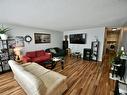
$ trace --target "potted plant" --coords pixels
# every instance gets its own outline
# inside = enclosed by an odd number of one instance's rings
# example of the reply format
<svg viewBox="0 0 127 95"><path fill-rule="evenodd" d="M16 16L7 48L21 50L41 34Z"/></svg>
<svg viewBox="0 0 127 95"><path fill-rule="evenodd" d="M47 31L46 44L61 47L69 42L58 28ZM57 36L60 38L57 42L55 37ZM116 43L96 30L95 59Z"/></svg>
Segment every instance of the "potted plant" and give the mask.
<svg viewBox="0 0 127 95"><path fill-rule="evenodd" d="M0 36L2 40L7 40L7 37L6 32L10 30L7 26L7 28L2 25L0 27Z"/></svg>
<svg viewBox="0 0 127 95"><path fill-rule="evenodd" d="M111 64L115 62L116 59L119 59L117 60L125 58L125 60L127 55L123 46L122 46L120 50L117 52L116 56L112 58L110 64L111 62Z"/></svg>

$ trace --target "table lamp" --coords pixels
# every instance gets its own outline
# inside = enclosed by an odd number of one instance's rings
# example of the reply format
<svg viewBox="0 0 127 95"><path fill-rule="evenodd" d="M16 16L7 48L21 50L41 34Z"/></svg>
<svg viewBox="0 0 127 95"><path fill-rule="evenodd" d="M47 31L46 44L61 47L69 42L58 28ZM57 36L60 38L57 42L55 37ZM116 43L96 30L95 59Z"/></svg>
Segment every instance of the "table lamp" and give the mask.
<svg viewBox="0 0 127 95"><path fill-rule="evenodd" d="M16 47L15 46L14 51L16 55L16 60L20 60L21 56L21 51L23 47Z"/></svg>

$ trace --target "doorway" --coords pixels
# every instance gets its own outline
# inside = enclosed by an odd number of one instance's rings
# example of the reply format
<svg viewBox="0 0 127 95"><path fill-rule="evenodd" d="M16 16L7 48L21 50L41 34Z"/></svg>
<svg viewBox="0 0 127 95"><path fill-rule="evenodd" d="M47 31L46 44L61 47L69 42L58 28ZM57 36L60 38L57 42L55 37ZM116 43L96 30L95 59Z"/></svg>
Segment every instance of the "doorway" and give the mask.
<svg viewBox="0 0 127 95"><path fill-rule="evenodd" d="M105 57L105 55L116 56L118 50L120 45L121 35L121 28L107 27L105 29L105 37L104 48L104 52L103 53Z"/></svg>

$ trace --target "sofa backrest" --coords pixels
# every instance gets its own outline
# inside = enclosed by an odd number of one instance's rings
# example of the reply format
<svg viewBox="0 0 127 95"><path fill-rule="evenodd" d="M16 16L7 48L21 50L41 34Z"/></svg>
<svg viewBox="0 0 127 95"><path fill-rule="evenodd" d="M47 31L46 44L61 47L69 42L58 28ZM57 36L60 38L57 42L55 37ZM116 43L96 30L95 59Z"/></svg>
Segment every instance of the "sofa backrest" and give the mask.
<svg viewBox="0 0 127 95"><path fill-rule="evenodd" d="M43 50L38 50L37 52L36 50L36 55L37 57L44 56L45 55L45 51Z"/></svg>
<svg viewBox="0 0 127 95"><path fill-rule="evenodd" d="M60 50L63 50L58 47L53 47L55 48L49 48L44 51L49 52L50 52L54 54L57 54L55 53L62 51Z"/></svg>
<svg viewBox="0 0 127 95"><path fill-rule="evenodd" d="M43 56L45 55L45 51L43 50L39 50L35 51L27 52L26 55L27 56L31 58L33 58Z"/></svg>
<svg viewBox="0 0 127 95"><path fill-rule="evenodd" d="M62 50L63 49L57 48L59 47L54 47L55 51L58 52Z"/></svg>
<svg viewBox="0 0 127 95"><path fill-rule="evenodd" d="M36 56L36 52L34 51L30 51L32 52L26 52L26 56L30 57L31 58L35 58Z"/></svg>

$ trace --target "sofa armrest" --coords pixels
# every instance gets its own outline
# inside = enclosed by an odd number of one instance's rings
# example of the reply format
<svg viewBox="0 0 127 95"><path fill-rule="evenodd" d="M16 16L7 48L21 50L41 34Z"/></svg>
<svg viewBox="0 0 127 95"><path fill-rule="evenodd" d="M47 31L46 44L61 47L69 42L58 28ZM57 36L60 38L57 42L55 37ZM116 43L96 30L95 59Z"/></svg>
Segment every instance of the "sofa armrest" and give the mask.
<svg viewBox="0 0 127 95"><path fill-rule="evenodd" d="M31 61L31 57L30 59L29 57L24 55L25 56L22 56L21 60L26 63L26 62L30 62Z"/></svg>
<svg viewBox="0 0 127 95"><path fill-rule="evenodd" d="M67 77L56 72L52 71L47 73L43 76L46 77L47 77L51 80L48 80L44 81L48 83L48 85L51 85L46 88L48 88L47 93L46 95L58 95L62 95L62 94L67 88L67 86L66 81ZM59 93L60 94L58 94L58 93Z"/></svg>
<svg viewBox="0 0 127 95"><path fill-rule="evenodd" d="M50 57L48 58L52 58L52 53L46 52L45 51L45 55L48 56Z"/></svg>
<svg viewBox="0 0 127 95"><path fill-rule="evenodd" d="M49 52L50 54L50 49L46 49L45 52Z"/></svg>
<svg viewBox="0 0 127 95"><path fill-rule="evenodd" d="M16 72L15 76L14 77L20 85L25 91L27 94L28 95L45 95L46 91L46 88L43 82L44 81L42 81L37 77L35 77L37 76L25 70L21 70L23 71Z"/></svg>

